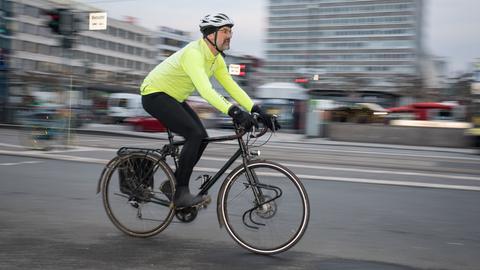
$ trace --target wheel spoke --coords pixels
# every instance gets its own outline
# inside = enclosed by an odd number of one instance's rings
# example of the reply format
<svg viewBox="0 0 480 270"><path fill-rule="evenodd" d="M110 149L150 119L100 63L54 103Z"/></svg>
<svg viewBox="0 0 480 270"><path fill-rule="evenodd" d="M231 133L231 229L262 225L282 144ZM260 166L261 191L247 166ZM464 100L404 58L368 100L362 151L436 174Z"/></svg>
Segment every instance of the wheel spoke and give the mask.
<svg viewBox="0 0 480 270"><path fill-rule="evenodd" d="M158 197L160 184L166 180L170 180L173 187L174 185L174 179L173 174L168 166L163 160L159 160L157 156L143 153L144 152L134 152L122 156L107 168L102 188L103 202L108 216L114 225L123 232L131 236L144 237L148 237L157 234L166 228L174 216L174 210L170 208L170 201Z"/></svg>
<svg viewBox="0 0 480 270"><path fill-rule="evenodd" d="M283 166L270 162L260 161L251 163L248 167L257 183L252 183L250 178L242 166L232 172L225 183L224 194L221 194L221 213L228 232L240 245L254 252L265 254L272 254L285 251L294 245L301 237L306 229L309 217L308 197L303 186L296 176Z"/></svg>

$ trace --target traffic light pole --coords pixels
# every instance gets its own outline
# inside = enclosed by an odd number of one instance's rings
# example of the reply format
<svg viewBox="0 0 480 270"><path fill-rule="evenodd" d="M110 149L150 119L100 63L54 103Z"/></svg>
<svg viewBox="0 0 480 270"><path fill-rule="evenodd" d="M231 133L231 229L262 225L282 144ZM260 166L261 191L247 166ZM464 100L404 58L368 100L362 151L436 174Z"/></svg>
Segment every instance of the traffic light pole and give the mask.
<svg viewBox="0 0 480 270"><path fill-rule="evenodd" d="M66 90L65 101L64 99L65 105L69 105L68 106L66 111L67 115L62 117L66 117L66 124L65 128L66 132L66 136L65 147L71 146L71 140L72 106L72 98L73 84L72 63L71 59L73 55L73 51L69 48L62 46L63 56L63 62L65 73L63 79L64 83L62 88Z"/></svg>
<svg viewBox="0 0 480 270"><path fill-rule="evenodd" d="M64 112L66 119L64 130L66 130L66 138L65 145L67 146L71 144L72 102L73 80L72 68L71 63L72 65L71 59L73 55L72 48L74 44L75 36L78 30L77 27L77 22L79 21L76 17L74 12L70 9L64 8L56 8L45 12L50 18L47 25L54 34L58 34L60 37L60 45L62 49L63 58L62 63L64 67L64 75L62 79L63 84L61 87L64 91L64 105L69 107Z"/></svg>

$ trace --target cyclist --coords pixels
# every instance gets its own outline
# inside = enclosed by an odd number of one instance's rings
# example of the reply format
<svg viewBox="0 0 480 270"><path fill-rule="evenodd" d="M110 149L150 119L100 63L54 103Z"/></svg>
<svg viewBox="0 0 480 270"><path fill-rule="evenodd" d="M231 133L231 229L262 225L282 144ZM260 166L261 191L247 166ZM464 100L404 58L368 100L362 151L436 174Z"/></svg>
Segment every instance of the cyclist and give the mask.
<svg viewBox="0 0 480 270"><path fill-rule="evenodd" d="M200 95L215 108L233 118L234 122L248 130L257 123L249 112L255 112L265 119L271 119L271 115L264 112L259 106L254 104L248 95L237 85L228 72L224 57L223 51L229 49L234 23L227 15L220 13L205 16L201 20L199 26L203 37L190 43L160 63L147 75L141 86L142 103L145 110L171 130L185 138L185 143L179 157L179 167L175 173L176 181L176 191L173 197L173 201L176 208L181 208L195 206L205 203L206 196L193 196L189 190L189 180L194 167L202 155L206 145L202 140L208 136L203 124L197 115L185 101L196 89ZM246 111L237 106L233 105L213 89L209 79L213 75L226 90ZM167 180L161 187L162 192L168 195L170 188ZM268 125L271 130L281 128L276 121L269 121Z"/></svg>

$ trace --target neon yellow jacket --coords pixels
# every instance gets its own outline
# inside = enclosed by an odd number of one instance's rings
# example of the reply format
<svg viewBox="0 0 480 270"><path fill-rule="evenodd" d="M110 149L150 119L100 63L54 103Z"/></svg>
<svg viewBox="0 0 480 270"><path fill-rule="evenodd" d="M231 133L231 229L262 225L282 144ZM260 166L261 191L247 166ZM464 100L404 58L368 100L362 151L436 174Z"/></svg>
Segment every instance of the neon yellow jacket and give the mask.
<svg viewBox="0 0 480 270"><path fill-rule="evenodd" d="M181 102L185 101L196 89L203 98L213 106L223 113L227 114L229 109L232 104L228 101L213 88L209 79L213 74L217 80L225 89L230 95L234 99L250 113L253 106L253 102L247 94L241 89L228 72L226 64L223 57L219 54L215 57L203 39L199 39L190 43L186 46L169 57L153 69L144 80L141 86L141 95L145 95L157 92L164 92L178 101Z"/></svg>

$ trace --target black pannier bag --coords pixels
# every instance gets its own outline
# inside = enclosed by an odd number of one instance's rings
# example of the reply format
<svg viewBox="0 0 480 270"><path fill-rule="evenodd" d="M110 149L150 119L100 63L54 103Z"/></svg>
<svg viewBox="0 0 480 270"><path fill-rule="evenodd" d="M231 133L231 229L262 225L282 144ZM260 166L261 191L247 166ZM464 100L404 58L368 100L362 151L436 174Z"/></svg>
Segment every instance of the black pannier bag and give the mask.
<svg viewBox="0 0 480 270"><path fill-rule="evenodd" d="M133 195L137 194L142 191L145 187L149 187L153 189L154 181L154 162L150 160L145 158L142 159L138 158L133 159L128 159L122 164L119 167L118 174L119 172L119 179L120 191L124 194L129 195ZM143 187L140 186L143 184Z"/></svg>

